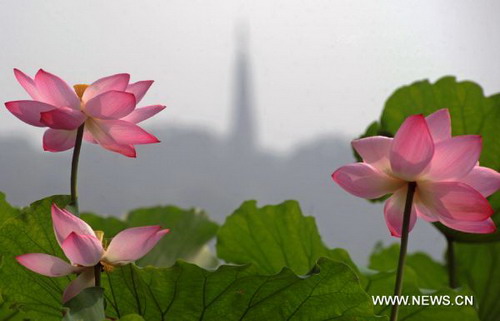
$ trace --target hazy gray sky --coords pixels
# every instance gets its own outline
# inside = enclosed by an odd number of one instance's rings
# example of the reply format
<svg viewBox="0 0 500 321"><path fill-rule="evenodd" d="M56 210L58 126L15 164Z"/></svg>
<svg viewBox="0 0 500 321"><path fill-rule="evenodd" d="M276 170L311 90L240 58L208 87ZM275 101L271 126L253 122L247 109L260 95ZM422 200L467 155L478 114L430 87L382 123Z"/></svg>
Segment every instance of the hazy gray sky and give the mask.
<svg viewBox="0 0 500 321"><path fill-rule="evenodd" d="M231 98L237 26L243 22L248 25L250 50L260 141L264 147L287 151L293 144L327 133L340 133L355 137L373 120L379 116L384 101L397 86L425 78L435 79L448 74L457 75L459 79L471 79L480 83L488 94L500 91L499 1L333 1L288 0L284 1L255 0L251 1L220 0L206 1L167 0L145 1L50 1L0 1L0 101L24 99L28 98L13 77L12 68L17 67L32 75L40 67L59 75L71 83L91 82L99 77L119 72L130 72L134 80L153 79L157 81L143 103L163 103L170 107L149 123L154 126L161 123L198 125L213 129L221 134L228 133L231 116ZM30 134L38 145L43 131L23 124L2 108L0 112L0 135Z"/></svg>

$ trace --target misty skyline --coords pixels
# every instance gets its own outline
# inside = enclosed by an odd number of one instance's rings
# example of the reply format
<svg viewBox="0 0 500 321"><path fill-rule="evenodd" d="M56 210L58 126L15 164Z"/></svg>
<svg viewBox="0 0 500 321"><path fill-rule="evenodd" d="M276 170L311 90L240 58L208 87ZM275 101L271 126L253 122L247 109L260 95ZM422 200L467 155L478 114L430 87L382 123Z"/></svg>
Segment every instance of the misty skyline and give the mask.
<svg viewBox="0 0 500 321"><path fill-rule="evenodd" d="M355 137L364 131L368 124L379 117L385 101L396 88L423 79L436 80L446 75L456 75L458 80L471 79L484 87L487 96L500 91L500 42L498 37L500 1L490 0L478 2L466 0L380 1L361 0L354 6L351 1L316 0L264 1L223 0L186 2L153 0L142 3L139 8L134 0L88 0L84 6L61 0L52 0L50 6L41 0L0 1L0 29L8 31L0 33L0 102L23 99L28 97L15 80L12 70L15 66L32 76L40 67L60 76L71 84L91 82L101 77L121 72L129 72L134 80L151 79L155 81L143 104L165 104L168 108L149 122L148 126L202 127L219 135L229 135L233 126L232 100L235 48L239 25L247 26L258 127L256 134L262 148L282 152L291 152L296 145L304 144L318 137L338 134L348 137ZM2 108L0 112L0 136L25 135L32 144L38 147L42 130L24 125Z"/></svg>
<svg viewBox="0 0 500 321"><path fill-rule="evenodd" d="M236 49L234 83L232 96L233 106L232 114L233 128L229 135L222 135L196 127L155 126L144 125L162 140L161 144L138 146L138 159L132 159L107 151L96 145L84 144L80 163L79 188L81 210L106 215L120 216L133 208L171 204L186 208L197 207L205 209L210 217L220 223L245 200L256 199L259 206L279 203L294 198L300 202L304 214L314 216L324 240L329 246L346 248L357 261L365 262L377 239L388 243L398 241L390 236L383 217L382 204L373 204L348 194L332 182L330 175L335 169L344 164L354 162L349 138L342 136L323 136L297 146L291 152L284 154L262 149L257 138L258 121L257 110L252 92L252 68L244 38ZM41 152L41 146L31 147L26 137L0 138L0 149L9 152L0 154L0 191L6 192L8 201L23 207L40 198L55 194L67 194L69 190L69 177L71 152L57 153ZM439 258L444 248L444 240L428 223L419 222L413 233L410 248L425 250Z"/></svg>

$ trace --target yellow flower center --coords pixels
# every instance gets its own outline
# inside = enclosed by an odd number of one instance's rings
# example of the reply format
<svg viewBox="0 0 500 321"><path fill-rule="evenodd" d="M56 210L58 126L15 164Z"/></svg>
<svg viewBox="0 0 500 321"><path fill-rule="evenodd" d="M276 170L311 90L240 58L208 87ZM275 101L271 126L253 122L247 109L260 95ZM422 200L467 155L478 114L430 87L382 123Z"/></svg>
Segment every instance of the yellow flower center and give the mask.
<svg viewBox="0 0 500 321"><path fill-rule="evenodd" d="M77 95L80 99L81 101L84 91L90 86L86 84L77 84L73 86L75 91Z"/></svg>
<svg viewBox="0 0 500 321"><path fill-rule="evenodd" d="M100 262L102 266L104 271L109 272L113 271L115 267L114 265L113 267L113 265L103 261Z"/></svg>
<svg viewBox="0 0 500 321"><path fill-rule="evenodd" d="M100 263L102 266L103 271L110 272L114 270L115 268L116 267L112 264L103 260L101 260ZM107 247L107 243L105 239L104 238L104 232L99 230L95 230L96 237L100 240L103 246L103 248L106 248Z"/></svg>

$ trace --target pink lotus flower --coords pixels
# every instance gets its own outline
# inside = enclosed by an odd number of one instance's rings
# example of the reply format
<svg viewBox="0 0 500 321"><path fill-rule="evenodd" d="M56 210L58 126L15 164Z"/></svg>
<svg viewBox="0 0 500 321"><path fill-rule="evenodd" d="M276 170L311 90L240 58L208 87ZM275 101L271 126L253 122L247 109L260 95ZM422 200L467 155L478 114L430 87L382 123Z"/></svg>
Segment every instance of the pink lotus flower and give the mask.
<svg viewBox="0 0 500 321"><path fill-rule="evenodd" d="M135 124L151 117L166 107L161 105L155 105L139 108L135 108L154 81L141 81L129 84L130 74L118 74L99 79L90 85L75 85L73 89L62 79L41 69L37 73L33 79L14 68L15 75L22 87L26 90L33 100L26 100L12 101L5 103L8 110L21 120L31 125L41 127L49 127L43 138L43 150L54 152L64 151L74 147L77 129L80 125L85 124L85 130L84 139L92 143L97 143L106 149L131 157L137 156L134 145L141 144L158 143L158 139Z"/></svg>
<svg viewBox="0 0 500 321"><path fill-rule="evenodd" d="M478 161L482 146L481 137L476 135L451 136L451 121L448 109L442 109L426 117L418 115L408 117L401 126L394 138L379 136L370 137L354 140L352 145L362 158L363 162L351 164L341 167L332 174L333 180L349 193L362 198L373 199L392 193L391 197L386 201L384 211L386 223L392 235L400 238L408 182L416 182L417 185L410 220L410 230L414 226L417 216L429 222L439 222L453 229L471 233L492 233L497 229L491 217L493 209L485 198L500 189L500 174L492 169L479 166Z"/></svg>
<svg viewBox="0 0 500 321"><path fill-rule="evenodd" d="M159 226L149 226L130 228L118 233L111 241L106 249L102 246L102 242L87 223L65 210L52 205L52 218L55 235L58 242L66 256L70 260L70 264L57 257L41 253L34 253L21 255L16 258L18 262L27 268L37 273L51 277L60 277L75 273L79 275L66 287L63 296L64 303L86 288L94 286L94 267L100 262L104 269L110 271L113 267L127 264L139 259L149 252L169 230L163 229Z"/></svg>

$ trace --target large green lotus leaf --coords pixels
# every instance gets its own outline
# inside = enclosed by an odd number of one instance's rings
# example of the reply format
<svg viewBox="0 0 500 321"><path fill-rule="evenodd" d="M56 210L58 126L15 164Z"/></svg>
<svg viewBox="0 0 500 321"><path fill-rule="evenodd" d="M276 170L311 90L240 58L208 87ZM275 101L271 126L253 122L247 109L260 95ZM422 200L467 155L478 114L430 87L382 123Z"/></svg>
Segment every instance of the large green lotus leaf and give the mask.
<svg viewBox="0 0 500 321"><path fill-rule="evenodd" d="M144 321L145 319L141 316L137 314L129 314L125 316L124 316L119 319L119 321Z"/></svg>
<svg viewBox="0 0 500 321"><path fill-rule="evenodd" d="M410 85L399 88L392 94L386 102L379 122L372 123L362 137L378 135L393 136L404 120L409 116L415 114L421 114L428 115L439 109L448 108L452 119L452 135L478 134L483 137L483 149L480 160L481 165L500 171L500 141L498 137L498 124L500 124L500 95L486 97L481 87L472 81L464 81L458 82L454 77L448 76L440 79L433 84L426 80L416 82ZM448 228L437 222L436 227L442 232L457 241L464 242L483 242L500 240L500 230L492 234L483 235L463 233ZM500 224L500 191L491 197L490 201L496 212L493 218L497 224Z"/></svg>
<svg viewBox="0 0 500 321"><path fill-rule="evenodd" d="M467 284L475 294L475 298L479 307L479 315L482 321L500 321L500 244L496 242L483 244L457 244L456 252L458 272L460 284Z"/></svg>
<svg viewBox="0 0 500 321"><path fill-rule="evenodd" d="M160 225L165 228L169 228L170 232L166 235L150 253L136 263L141 266L152 265L159 267L165 267L173 265L177 259L182 259L199 265L203 267L216 267L217 261L211 253L206 245L215 235L218 229L218 225L210 220L204 212L197 209L191 209L187 210L172 206L159 206L157 207L136 209L127 214L123 220L113 217L102 217L89 213L83 213L81 217L91 225L94 229L104 231L105 237L110 238L114 236L120 231L126 228L139 226L154 225Z"/></svg>
<svg viewBox="0 0 500 321"><path fill-rule="evenodd" d="M104 238L111 238L115 236L119 232L129 227L129 226L126 222L119 218L110 216L106 217L95 214L93 213L85 212L80 214L80 218L87 222L94 230L104 231Z"/></svg>
<svg viewBox="0 0 500 321"><path fill-rule="evenodd" d="M437 305L401 305L398 320L413 321L480 321L478 314L474 306L467 305ZM417 274L409 265L405 269L402 296L419 297L430 295L436 297L449 296L450 303L453 304L457 296L469 296L473 294L469 291L464 289L459 290L455 290L444 288L437 290L423 290L418 288L418 278ZM368 284L365 289L371 296L389 296L393 294L396 275L394 271L388 271L386 272L379 272L368 276L369 280ZM387 305L375 305L376 314L389 316L391 311L391 306Z"/></svg>
<svg viewBox="0 0 500 321"><path fill-rule="evenodd" d="M3 297L1 295L0 298L0 321L22 321L29 320L29 318L27 318L26 314L22 312L16 304L12 302L5 301Z"/></svg>
<svg viewBox="0 0 500 321"><path fill-rule="evenodd" d="M129 226L160 225L171 230L149 254L137 263L142 266L150 264L151 265L166 267L174 264L177 259L181 259L198 264L204 267L212 267L216 265L217 261L211 258L207 251L206 243L215 237L219 226L215 223L210 221L206 213L197 209L184 210L173 206L159 207L138 209L129 213L127 220ZM203 256L204 253L208 255Z"/></svg>
<svg viewBox="0 0 500 321"><path fill-rule="evenodd" d="M170 268L140 267L130 265L103 274L102 283L107 304L107 316L138 319L128 314L138 314L146 320L289 320L322 320L330 318L341 320L376 320L371 301L360 285L358 278L351 268L341 262L322 259L311 270L308 276L299 277L287 268L277 274L263 275L253 266L223 266L212 273L192 264L180 262ZM53 202L63 207L68 201L68 197L52 197L34 203L28 208L22 210L20 214L5 218L0 230L0 244L3 265L0 270L0 285L3 293L10 303L23 310L26 320L61 320L63 310L61 302L62 291L72 277L52 278L41 276L27 270L15 261L15 255L34 252L41 252L64 257L54 237L50 217L50 207ZM344 260L347 254L340 250L332 250L332 255Z"/></svg>
<svg viewBox="0 0 500 321"><path fill-rule="evenodd" d="M5 321L9 320L12 321L23 320L26 316L19 309L15 303L7 301L4 296L0 294L0 321ZM16 208L12 207L6 200L4 194L0 192L0 222L5 222L17 216L21 212ZM4 223L0 223L0 225Z"/></svg>
<svg viewBox="0 0 500 321"><path fill-rule="evenodd" d="M418 275L418 287L429 289L437 289L448 286L448 277L446 268L441 263L437 262L423 252L417 252L406 255L406 266L411 267L414 272ZM369 262L369 268L373 270L387 272L396 270L399 256L400 245L395 243L387 247L382 246L379 242L375 247Z"/></svg>
<svg viewBox="0 0 500 321"><path fill-rule="evenodd" d="M364 276L360 271L356 265L352 260L349 254L345 249L340 248L336 248L334 249L329 249L327 257L330 259L341 262L349 266L356 274L360 280L360 282L364 287L366 280Z"/></svg>
<svg viewBox="0 0 500 321"><path fill-rule="evenodd" d="M20 210L12 206L6 201L6 197L4 193L0 192L0 228L3 223L12 218L17 216L20 212Z"/></svg>
<svg viewBox="0 0 500 321"><path fill-rule="evenodd" d="M425 295L440 296L449 296L450 303L454 303L457 296L473 295L468 289L453 290L447 287L447 276L443 265L433 260L423 253L415 253L407 256L404 274L403 289L403 296L421 297ZM368 281L365 290L372 296L392 295L394 290L397 263L399 252L399 245L395 244L385 248L378 244L370 258L370 268L374 271L367 275ZM399 320L414 321L453 321L457 320L466 321L480 321L475 306L467 305L460 306L456 305L400 305ZM378 314L390 316L391 306L376 304L374 309Z"/></svg>
<svg viewBox="0 0 500 321"><path fill-rule="evenodd" d="M108 303L107 316L117 317L133 313L143 316L145 320L180 320L184 321L197 320L213 321L250 320L271 320L275 321L286 320L382 320L374 315L371 300L362 289L355 274L348 266L342 263L323 258L319 260L314 272L305 277L299 277L287 268L275 275L259 275L257 269L251 265L239 266L222 266L212 272L204 270L195 265L180 261L171 268L156 268L152 267L140 268L131 265L120 268L104 276L103 285L109 289L105 294Z"/></svg>
<svg viewBox="0 0 500 321"><path fill-rule="evenodd" d="M217 234L217 251L218 257L228 262L240 264L252 263L260 273L271 274L279 272L283 267L287 267L299 275L308 273L320 257L328 257L345 263L357 271L348 254L342 249L329 250L322 241L317 228L314 218L303 215L299 205L296 201L287 201L277 205L270 205L258 208L256 201L246 201L234 213L227 217L225 222Z"/></svg>
<svg viewBox="0 0 500 321"><path fill-rule="evenodd" d="M103 289L99 287L93 287L82 290L80 293L64 304L65 310L63 321L85 321L89 320L101 321L105 319L104 308Z"/></svg>
<svg viewBox="0 0 500 321"><path fill-rule="evenodd" d="M29 271L17 263L15 256L28 253L45 253L65 258L54 236L50 214L50 208L53 202L63 207L69 202L69 198L64 196L55 196L38 201L23 209L18 213L14 210L3 211L8 207L1 201L2 222L0 228L0 253L1 257L0 278L0 287L4 298L10 306L13 306L22 311L23 319L30 320L62 320L62 308L61 304L62 292L69 281L70 277L53 278L45 277Z"/></svg>

